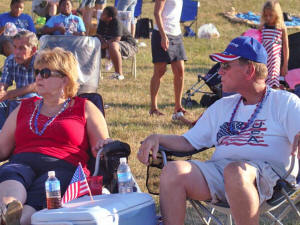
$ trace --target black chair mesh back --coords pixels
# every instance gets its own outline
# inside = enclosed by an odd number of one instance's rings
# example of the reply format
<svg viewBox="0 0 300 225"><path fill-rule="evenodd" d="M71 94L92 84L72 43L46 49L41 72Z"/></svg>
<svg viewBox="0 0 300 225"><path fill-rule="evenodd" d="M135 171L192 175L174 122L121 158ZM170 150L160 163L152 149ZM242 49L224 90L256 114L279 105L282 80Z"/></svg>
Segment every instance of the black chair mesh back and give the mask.
<svg viewBox="0 0 300 225"><path fill-rule="evenodd" d="M290 53L288 65L288 69L290 70L298 68L300 68L300 32L299 32L292 34L288 36L289 44L289 49Z"/></svg>

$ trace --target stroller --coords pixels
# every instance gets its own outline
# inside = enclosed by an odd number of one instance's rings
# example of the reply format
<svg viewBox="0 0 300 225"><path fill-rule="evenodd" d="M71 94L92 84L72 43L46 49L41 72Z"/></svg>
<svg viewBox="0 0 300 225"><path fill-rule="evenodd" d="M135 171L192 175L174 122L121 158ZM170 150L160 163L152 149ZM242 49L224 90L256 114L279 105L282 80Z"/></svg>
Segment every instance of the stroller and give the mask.
<svg viewBox="0 0 300 225"><path fill-rule="evenodd" d="M186 107L191 107L199 104L196 100L192 100L191 96L192 97L197 93L202 93L204 94L201 99L200 102L200 106L203 107L207 107L214 103L214 102L222 97L221 77L218 73L220 67L220 63L216 63L208 72L205 76L198 74L198 78L196 83L184 93L182 100L182 104ZM210 91L208 91L202 90L206 84L209 87Z"/></svg>

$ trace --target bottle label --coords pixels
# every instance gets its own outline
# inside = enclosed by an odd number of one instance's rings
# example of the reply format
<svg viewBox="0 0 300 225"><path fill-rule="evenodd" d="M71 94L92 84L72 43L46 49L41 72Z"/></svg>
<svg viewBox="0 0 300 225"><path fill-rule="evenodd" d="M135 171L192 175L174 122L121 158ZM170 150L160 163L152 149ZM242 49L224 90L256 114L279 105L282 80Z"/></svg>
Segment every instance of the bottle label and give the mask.
<svg viewBox="0 0 300 225"><path fill-rule="evenodd" d="M132 177L130 172L126 172L124 173L118 173L117 175L119 183L120 182L125 182L130 181Z"/></svg>
<svg viewBox="0 0 300 225"><path fill-rule="evenodd" d="M60 191L60 182L58 181L51 181L53 182L48 182L48 186L47 184L48 188L47 186L47 191L53 192L54 191Z"/></svg>

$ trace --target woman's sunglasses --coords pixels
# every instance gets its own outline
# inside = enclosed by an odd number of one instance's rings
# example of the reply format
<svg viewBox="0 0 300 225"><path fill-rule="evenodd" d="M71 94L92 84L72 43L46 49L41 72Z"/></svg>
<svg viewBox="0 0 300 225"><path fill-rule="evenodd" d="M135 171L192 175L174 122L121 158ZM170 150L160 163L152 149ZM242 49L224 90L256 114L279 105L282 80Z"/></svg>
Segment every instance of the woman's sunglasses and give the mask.
<svg viewBox="0 0 300 225"><path fill-rule="evenodd" d="M35 69L34 72L36 78L40 73L41 78L46 79L48 79L50 76L55 77L63 77L65 76L62 72L58 71L51 71L51 70L47 68L44 68L40 70L39 69Z"/></svg>

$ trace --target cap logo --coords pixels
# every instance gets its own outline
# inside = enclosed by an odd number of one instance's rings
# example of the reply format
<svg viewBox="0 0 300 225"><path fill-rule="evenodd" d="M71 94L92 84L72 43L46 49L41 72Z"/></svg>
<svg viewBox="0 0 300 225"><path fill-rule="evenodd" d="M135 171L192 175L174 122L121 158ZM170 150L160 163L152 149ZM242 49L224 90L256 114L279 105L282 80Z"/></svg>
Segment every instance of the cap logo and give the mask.
<svg viewBox="0 0 300 225"><path fill-rule="evenodd" d="M232 45L237 48L239 47L239 45L234 43L230 43L229 45Z"/></svg>

